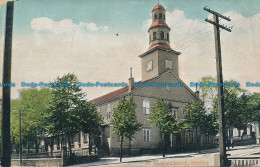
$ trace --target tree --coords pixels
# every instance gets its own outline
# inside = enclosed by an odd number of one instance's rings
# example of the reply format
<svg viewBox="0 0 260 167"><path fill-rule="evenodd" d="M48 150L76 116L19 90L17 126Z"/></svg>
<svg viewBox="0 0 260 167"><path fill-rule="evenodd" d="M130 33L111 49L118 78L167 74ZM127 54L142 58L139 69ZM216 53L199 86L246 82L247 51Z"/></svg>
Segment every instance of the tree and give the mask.
<svg viewBox="0 0 260 167"><path fill-rule="evenodd" d="M153 125L159 128L160 132L160 136L162 141L162 148L163 157L165 157L165 135L168 135L172 133L177 133L185 129L186 129L185 123L176 121L174 117L170 111L169 113L169 109L167 105L164 101L163 99L158 99L155 105L152 109L151 116L150 114L150 119Z"/></svg>
<svg viewBox="0 0 260 167"><path fill-rule="evenodd" d="M137 121L137 118L135 112L136 105L133 99L133 97L131 97L127 99L125 98L121 98L123 99L119 100L118 106L116 107L113 115L112 122L115 133L121 137L120 154L120 162L122 162L123 140L125 136L126 137L130 139L128 140L132 139L132 138L136 132L137 131L139 130L142 125L142 124Z"/></svg>
<svg viewBox="0 0 260 167"><path fill-rule="evenodd" d="M212 114L207 114L205 109L202 103L198 101L195 101L185 107L184 111L185 113L185 121L188 125L194 129L195 129L197 142L199 142L199 150L200 148L200 134L198 138L198 131L199 129L199 134L201 133L208 134L212 134L216 135L218 127L217 119L216 117L216 113L214 112L210 113Z"/></svg>
<svg viewBox="0 0 260 167"><path fill-rule="evenodd" d="M95 144L99 149L100 143L96 143L99 141L98 138L100 135L100 127L103 121L103 119L96 109L95 105L91 103L84 101L86 100L81 100L78 105L76 109L76 111L73 116L75 119L77 129L79 129L83 131L81 132L88 133L91 139L93 135ZM89 149L89 153L91 154L91 149ZM96 141L95 139L96 137Z"/></svg>
<svg viewBox="0 0 260 167"><path fill-rule="evenodd" d="M77 108L79 104L80 104L84 97L85 96L80 87L78 87L78 80L75 74L70 74L70 73L60 78L60 77L57 78L54 83L58 84L52 87L53 91L52 92L52 102L48 112L48 116L46 118L46 129L48 130L48 134L52 134L52 138L51 141L53 141L53 137L57 135L61 135L62 136L62 140L61 144L63 149L64 134L66 136L68 140L69 150L70 156L72 155L71 142L71 136L78 132L76 119L75 118L75 114L76 116L78 110Z"/></svg>
<svg viewBox="0 0 260 167"><path fill-rule="evenodd" d="M12 143L18 146L19 142L19 136L20 132L19 125L19 114L14 115L14 113L18 113L17 109L18 110L22 110L22 143L28 145L28 153L30 150L30 142L34 143L36 147L36 152L38 152L40 142L39 138L43 132L44 128L44 117L48 108L50 104L51 98L51 89L47 88L45 88L38 90L34 88L30 89L29 89L21 91L21 98L17 100L12 101L11 106L12 119L11 128L12 134L11 132ZM17 150L18 152L18 148L17 146Z"/></svg>

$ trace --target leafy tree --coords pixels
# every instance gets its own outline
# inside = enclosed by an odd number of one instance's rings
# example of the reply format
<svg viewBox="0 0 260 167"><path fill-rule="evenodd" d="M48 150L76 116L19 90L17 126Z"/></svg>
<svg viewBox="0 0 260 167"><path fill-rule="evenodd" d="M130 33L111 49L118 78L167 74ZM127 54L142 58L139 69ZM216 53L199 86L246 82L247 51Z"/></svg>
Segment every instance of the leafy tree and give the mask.
<svg viewBox="0 0 260 167"><path fill-rule="evenodd" d="M187 128L183 122L177 122L171 112L169 112L169 109L167 105L164 101L163 99L158 99L155 105L152 110L150 117L150 119L154 126L158 127L160 131L160 136L162 141L162 145L163 157L165 157L165 136L170 134L173 133L177 133Z"/></svg>
<svg viewBox="0 0 260 167"><path fill-rule="evenodd" d="M94 141L96 146L99 148L100 144L101 143L96 143L100 140L98 138L100 135L100 127L103 121L103 119L96 109L95 105L91 103L84 101L86 100L81 100L78 105L76 109L76 111L73 116L75 120L77 129L83 130L81 131L89 134L90 138L93 136L95 140ZM91 153L91 149L89 149L90 155Z"/></svg>
<svg viewBox="0 0 260 167"><path fill-rule="evenodd" d="M121 137L120 154L120 162L122 162L122 153L123 141L124 137L130 138L128 139L131 140L135 133L139 130L142 125L137 120L137 118L135 112L136 105L133 99L133 97L128 98L130 99L123 98L120 100L118 105L115 109L115 111L113 115L112 122L115 133Z"/></svg>
<svg viewBox="0 0 260 167"><path fill-rule="evenodd" d="M53 135L51 136L60 135L62 136L62 141L61 143L63 148L64 135L66 136L68 140L69 150L70 156L72 155L71 140L71 136L75 134L78 130L76 121L75 116L73 116L77 114L77 107L81 102L84 96L80 87L78 87L78 80L75 74L70 74L70 73L66 75L65 74L62 78L58 77L55 81L56 84L63 84L63 86L53 86L52 89L53 89L52 96L52 101L51 105L49 109L48 115L46 118L47 125L46 127L48 134L52 134ZM53 137L52 137L51 142L53 141Z"/></svg>
<svg viewBox="0 0 260 167"><path fill-rule="evenodd" d="M212 105L214 100L215 98L216 100L217 95L217 91L216 87L212 86L214 85L210 85L208 86L200 86L199 89L200 93L200 97L204 103L209 103L209 105ZM216 83L216 79L210 76L206 77L203 77L198 83L206 84L211 83Z"/></svg>
<svg viewBox="0 0 260 167"><path fill-rule="evenodd" d="M190 104L184 109L185 115L185 121L188 125L194 129L195 129L197 142L199 142L199 150L200 148L200 143L199 138L200 140L200 134L198 137L198 131L199 129L199 134L203 133L206 134L211 134L216 135L218 126L217 120L215 112L211 113L212 114L207 114L205 109L202 103L198 101L195 101Z"/></svg>
<svg viewBox="0 0 260 167"><path fill-rule="evenodd" d="M47 88L44 88L39 90L35 89L29 89L21 91L21 98L17 100L12 101L11 106L12 119L11 128L11 135L12 143L16 145L18 149L20 132L19 123L19 114L13 114L20 112L17 110L22 110L22 143L28 145L28 153L30 149L30 142L34 143L36 146L36 152L38 152L40 141L39 138L43 132L44 128L44 115L46 115L46 112L49 106L51 98L51 89Z"/></svg>
<svg viewBox="0 0 260 167"><path fill-rule="evenodd" d="M255 93L251 95L250 98L249 106L250 106L249 108L252 112L253 110L252 116L252 120L253 122L257 122L260 123L260 93Z"/></svg>

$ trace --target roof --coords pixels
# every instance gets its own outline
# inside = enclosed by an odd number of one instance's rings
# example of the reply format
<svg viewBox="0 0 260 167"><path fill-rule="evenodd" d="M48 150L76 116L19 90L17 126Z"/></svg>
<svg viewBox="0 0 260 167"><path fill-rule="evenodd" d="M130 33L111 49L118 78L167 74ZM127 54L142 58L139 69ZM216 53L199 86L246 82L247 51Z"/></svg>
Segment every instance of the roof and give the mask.
<svg viewBox="0 0 260 167"><path fill-rule="evenodd" d="M158 47L163 48L169 50L173 50L169 45L165 44L157 44L150 46L148 50L148 51Z"/></svg>
<svg viewBox="0 0 260 167"><path fill-rule="evenodd" d="M150 27L150 28L158 26L167 26L168 27L166 23L164 22L166 21L160 20L156 20L158 21L153 21L151 26Z"/></svg>
<svg viewBox="0 0 260 167"><path fill-rule="evenodd" d="M117 97L125 94L128 93L128 86L126 87L124 87L115 91L109 93L100 97L96 98L90 101L93 103L101 103L113 98L116 98Z"/></svg>
<svg viewBox="0 0 260 167"><path fill-rule="evenodd" d="M153 8L153 10L158 9L164 9L165 11L165 9L162 5L158 4Z"/></svg>
<svg viewBox="0 0 260 167"><path fill-rule="evenodd" d="M129 95L128 86L127 86L109 93L105 95L101 96L90 101L91 102L97 104L103 103L110 100L126 95ZM165 75L170 72L171 73L172 73L174 77L181 82L184 83L184 86L193 96L202 102L200 98L196 96L194 92L178 77L169 70L165 72L165 73L158 76L152 78L145 81L139 81L138 83L152 82L152 81ZM139 86L133 88L135 89L131 90L134 92L138 90L144 88L142 87L137 87Z"/></svg>
<svg viewBox="0 0 260 167"><path fill-rule="evenodd" d="M109 93L94 99L89 102L91 102L96 104L105 102L112 99L122 96L127 95L129 93L129 89L128 86L127 86ZM155 78L156 77L149 79L145 81L140 81L137 83L141 83L148 82ZM141 87L134 87L133 90L136 90Z"/></svg>
<svg viewBox="0 0 260 167"><path fill-rule="evenodd" d="M161 43L150 46L148 50L144 53L138 56L138 57L142 58L141 57L145 56L150 53L158 49L161 50L165 50L169 52L173 52L175 54L179 55L182 53L177 51L176 51L171 48L169 48L171 49L167 48L171 46L166 47L168 46L162 46L167 44L159 44Z"/></svg>

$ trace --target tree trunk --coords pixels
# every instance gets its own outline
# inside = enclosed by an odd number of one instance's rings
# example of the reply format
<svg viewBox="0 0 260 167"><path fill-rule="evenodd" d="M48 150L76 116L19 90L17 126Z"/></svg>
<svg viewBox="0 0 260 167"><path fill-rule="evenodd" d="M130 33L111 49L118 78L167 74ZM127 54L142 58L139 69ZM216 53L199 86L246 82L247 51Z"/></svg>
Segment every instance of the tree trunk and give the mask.
<svg viewBox="0 0 260 167"><path fill-rule="evenodd" d="M52 136L50 141L51 153L52 158L53 156L53 138Z"/></svg>
<svg viewBox="0 0 260 167"><path fill-rule="evenodd" d="M201 153L201 133L199 131L198 135L199 135L198 139L199 143L199 153Z"/></svg>
<svg viewBox="0 0 260 167"><path fill-rule="evenodd" d="M92 149L92 136L93 135L89 134L89 155L91 155Z"/></svg>
<svg viewBox="0 0 260 167"><path fill-rule="evenodd" d="M129 144L128 155L131 156L131 142L132 138L129 138Z"/></svg>
<svg viewBox="0 0 260 167"><path fill-rule="evenodd" d="M121 135L121 139L120 152L120 162L122 162L123 152L123 134Z"/></svg>
<svg viewBox="0 0 260 167"><path fill-rule="evenodd" d="M70 135L67 135L68 140L69 152L69 157L72 157L72 151L71 142Z"/></svg>
<svg viewBox="0 0 260 167"><path fill-rule="evenodd" d="M165 157L165 135L163 133L162 137L163 147L163 157Z"/></svg>
<svg viewBox="0 0 260 167"><path fill-rule="evenodd" d="M37 137L37 134L35 130L35 140L34 141L35 141L35 148L36 148L36 153L38 153L39 152L39 145L40 145L40 142L38 143L38 137ZM40 141L40 140L39 141Z"/></svg>
<svg viewBox="0 0 260 167"><path fill-rule="evenodd" d="M27 141L27 153L29 154L30 153L30 149L29 138Z"/></svg>

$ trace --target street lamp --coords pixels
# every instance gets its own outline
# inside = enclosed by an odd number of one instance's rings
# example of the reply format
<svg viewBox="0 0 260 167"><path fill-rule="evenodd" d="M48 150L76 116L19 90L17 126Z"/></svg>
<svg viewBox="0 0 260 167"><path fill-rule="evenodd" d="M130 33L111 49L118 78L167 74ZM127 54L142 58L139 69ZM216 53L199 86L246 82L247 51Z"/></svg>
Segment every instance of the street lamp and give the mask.
<svg viewBox="0 0 260 167"><path fill-rule="evenodd" d="M22 113L20 112L25 111L27 110L17 109L19 110L12 110L15 111L19 111L19 113L12 113L15 114L19 114L19 130L20 128L19 133L20 131L19 140L20 140L19 143L19 155L20 161L19 165L21 166L22 162L22 152L21 137L21 122L22 120L21 119Z"/></svg>

